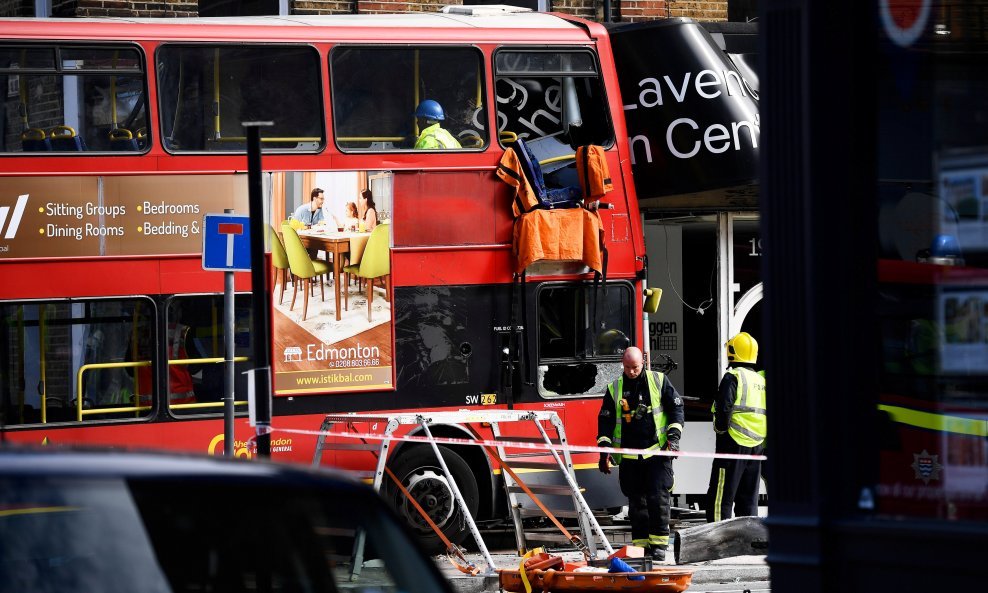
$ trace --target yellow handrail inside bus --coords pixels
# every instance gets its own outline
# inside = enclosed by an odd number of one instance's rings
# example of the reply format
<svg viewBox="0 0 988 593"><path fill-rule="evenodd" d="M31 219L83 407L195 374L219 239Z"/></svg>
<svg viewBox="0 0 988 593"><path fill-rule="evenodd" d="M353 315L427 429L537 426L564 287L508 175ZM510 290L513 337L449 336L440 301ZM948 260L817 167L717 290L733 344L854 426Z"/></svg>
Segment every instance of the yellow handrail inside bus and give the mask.
<svg viewBox="0 0 988 593"><path fill-rule="evenodd" d="M214 140L219 140L221 136L220 109L220 87L219 58L220 48L215 48L214 53L213 82L214 86L213 101L214 119Z"/></svg>
<svg viewBox="0 0 988 593"><path fill-rule="evenodd" d="M46 372L47 368L46 351L47 327L45 321L45 316L48 305L41 305L39 309L39 321L40 365L40 374L41 390L40 394L41 400L41 419L42 423L46 423L47 419L47 389Z"/></svg>
<svg viewBox="0 0 988 593"><path fill-rule="evenodd" d="M221 335L219 321L219 309L216 303L216 299L211 299L211 308L212 338L213 336L212 345L212 353L214 357L217 356L220 350L219 345L219 339Z"/></svg>
<svg viewBox="0 0 988 593"><path fill-rule="evenodd" d="M168 361L168 365L214 364L224 362L226 358L216 357L209 358L189 359L177 359ZM184 409L191 409L214 408L222 407L225 403L221 401L219 402L210 402L177 404L169 404L169 410ZM244 362L248 360L247 356L233 357L233 362ZM247 401L234 401L235 406L247 405Z"/></svg>
<svg viewBox="0 0 988 593"><path fill-rule="evenodd" d="M509 131L501 131L499 134L500 139L509 143L517 141L518 137L516 133Z"/></svg>
<svg viewBox="0 0 988 593"><path fill-rule="evenodd" d="M482 80L482 72L480 63L478 61L477 70L476 107L480 109L483 105Z"/></svg>
<svg viewBox="0 0 988 593"><path fill-rule="evenodd" d="M83 374L87 371L96 369L151 367L151 361L129 361L127 362L105 363L94 363L80 366L77 375L77 420L81 421L85 415L130 412L136 412L150 410L151 406L142 406L138 405L112 408L99 408L83 410ZM226 358L213 357L209 358L185 359L168 360L168 365L212 364L225 362ZM182 409L220 407L225 402L206 402L202 403L179 404L169 405L169 409ZM234 362L245 362L249 358L241 356L233 358ZM240 401L233 404L242 406L248 402ZM135 388L134 401L139 401Z"/></svg>
<svg viewBox="0 0 988 593"><path fill-rule="evenodd" d="M322 137L263 137L259 139L262 142L304 142L302 141L316 142L321 141ZM216 137L209 140L213 142L246 142L246 136L230 136L228 137Z"/></svg>
<svg viewBox="0 0 988 593"><path fill-rule="evenodd" d="M186 409L218 408L226 405L221 400L220 402L187 403L185 404L169 404L169 410ZM234 406L241 406L246 405L249 403L243 400L234 401Z"/></svg>
<svg viewBox="0 0 988 593"><path fill-rule="evenodd" d="M180 58L179 63L178 90L176 97L176 103L174 116L170 133L167 139L170 143L174 142L176 130L178 125L180 111L182 104L183 78L184 74L184 59Z"/></svg>
<svg viewBox="0 0 988 593"><path fill-rule="evenodd" d="M111 109L111 130L109 134L111 140L115 139L113 134L118 130L117 96L116 86L117 76L113 75L110 79L111 89L110 87ZM118 55L118 50L113 51L112 68L115 73L116 70L116 66ZM128 136L128 139L133 136Z"/></svg>
<svg viewBox="0 0 988 593"><path fill-rule="evenodd" d="M414 104L412 108L413 114L413 135L416 140L418 138L420 131L418 128L418 118L414 117L414 112L421 101L419 93L420 69L420 54L417 48L414 52L414 61L413 84L414 84L413 97Z"/></svg>
<svg viewBox="0 0 988 593"><path fill-rule="evenodd" d="M17 328L17 352L24 353L24 335L23 312L23 306L17 308L16 320ZM19 390L19 421L24 424L24 412L26 384ZM20 356L19 367L17 370L22 378L24 373L24 356Z"/></svg>
<svg viewBox="0 0 988 593"><path fill-rule="evenodd" d="M179 366L197 364L208 364L224 362L227 360L221 357L210 357L208 358L186 359L179 359L169 360L167 364ZM245 362L249 358L242 356L240 357L234 357L233 362Z"/></svg>
<svg viewBox="0 0 988 593"><path fill-rule="evenodd" d="M94 363L82 365L77 372L77 396L76 401L77 421L82 421L84 415L96 414L100 414L149 410L152 406L134 406L111 408L100 408L87 410L83 410L83 376L86 371L94 369L150 367L152 361L129 361L125 362L105 363ZM134 401L138 401L135 392ZM135 384L138 382L135 377Z"/></svg>
<svg viewBox="0 0 988 593"><path fill-rule="evenodd" d="M575 154L570 154L568 155L564 155L553 157L548 158L544 160L539 161L539 165L543 165L555 162L563 161L568 160L575 160Z"/></svg>
<svg viewBox="0 0 988 593"><path fill-rule="evenodd" d="M404 140L406 138L399 136L348 136L346 137L337 137L338 141L368 142L382 141L380 142L390 141L395 142Z"/></svg>

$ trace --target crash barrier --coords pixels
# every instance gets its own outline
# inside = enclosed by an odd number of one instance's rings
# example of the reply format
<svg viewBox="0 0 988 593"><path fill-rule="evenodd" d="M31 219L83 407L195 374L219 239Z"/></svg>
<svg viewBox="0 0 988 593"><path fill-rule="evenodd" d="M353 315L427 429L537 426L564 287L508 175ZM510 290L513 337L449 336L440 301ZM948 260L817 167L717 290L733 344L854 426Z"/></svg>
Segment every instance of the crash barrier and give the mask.
<svg viewBox="0 0 988 593"><path fill-rule="evenodd" d="M283 433L331 437L341 437L357 439L398 441L420 443L429 443L478 446L503 446L515 449L528 449L538 451L554 450L558 452L581 453L618 453L624 455L654 455L681 458L733 459L746 459L763 461L768 458L764 455L733 454L692 451L673 451L612 447L534 443L530 442L464 438L458 437L433 437L432 439L415 435L393 436L385 436L379 433L311 430L284 428L273 426L267 430L271 433ZM378 415L352 419L353 422L365 422L369 418L384 422L385 416ZM420 415L428 419L433 417L438 413L424 413ZM488 422L477 419L464 422Z"/></svg>
<svg viewBox="0 0 988 593"><path fill-rule="evenodd" d="M475 411L464 410L453 412L433 412L386 414L347 413L326 415L320 430L292 429L271 426L268 431L318 436L313 465L320 465L323 451L329 449L366 450L376 453L377 461L372 480L374 489L380 491L386 470L385 464L392 442L422 443L430 446L437 458L465 522L488 565L488 575L495 571L493 561L437 445L464 445L484 447L488 454L500 463L504 473L520 556L527 548L522 528L520 507L512 497L512 490L525 492L584 554L590 561L596 558L596 535L609 555L615 553L576 484L570 453L619 453L625 455L656 455L679 457L765 460L765 455L722 454L691 451L660 451L645 449L572 445L567 443L561 421L555 411L485 410ZM553 456L573 498L582 539L571 535L521 482L504 460L504 448L543 452L547 451ZM477 424L491 426L494 439L434 436L429 429L429 425L452 425ZM499 437L498 423L533 421L542 439L520 440ZM351 579L358 579L363 561L363 540L357 533L351 565ZM455 554L465 561L459 549L447 542L447 552L453 564L465 572L478 573L473 565L464 567L452 558ZM395 435L398 428L403 425L420 427L425 434ZM354 423L367 425L380 424L385 427L383 432L357 431ZM540 421L548 421L557 431L559 440L550 439ZM359 444L331 444L326 441L330 437L361 440ZM419 509L424 518L431 524L425 512ZM367 441L380 443L375 446Z"/></svg>
<svg viewBox="0 0 988 593"><path fill-rule="evenodd" d="M392 473L385 467L392 440L412 440L429 444L438 461L457 506L488 566L487 574L495 574L495 565L474 521L467 505L438 447L439 443L448 443L450 439L433 435L429 425L460 425L480 422L490 427L496 440L472 439L463 440L481 444L492 458L497 460L503 470L520 554L527 545L522 527L521 506L514 498L515 491L526 493L540 509L588 559L596 558L597 537L609 554L614 552L576 484L572 461L567 450L562 450L562 456L553 449L549 449L566 482L576 510L576 515L583 537L573 535L555 518L553 514L523 482L505 461L505 447L513 445L513 441L498 440L501 424L516 422L533 422L542 438L542 443L526 442L525 444L542 444L544 450L555 445L541 422L546 421L557 431L559 445L566 444L565 430L556 412L499 410L479 412L464 411L421 414L331 414L326 416L319 431L284 431L289 432L307 432L318 436L313 462L314 466L320 466L323 450L334 449L376 451L376 469L372 479L373 489L380 491L386 470L405 495L411 497ZM362 536L357 533L351 566L351 579L358 578L363 562L364 544ZM463 569L451 556L464 557L446 538L417 503L415 508L447 544L447 552L456 567ZM354 423L367 423L384 425L383 433L359 433L355 431ZM425 436L393 436L400 426L414 426L421 429ZM363 444L335 444L327 442L327 437L334 435L360 439ZM381 441L378 447L367 444L368 439ZM342 424L346 430L332 430ZM470 566L463 572L474 572Z"/></svg>

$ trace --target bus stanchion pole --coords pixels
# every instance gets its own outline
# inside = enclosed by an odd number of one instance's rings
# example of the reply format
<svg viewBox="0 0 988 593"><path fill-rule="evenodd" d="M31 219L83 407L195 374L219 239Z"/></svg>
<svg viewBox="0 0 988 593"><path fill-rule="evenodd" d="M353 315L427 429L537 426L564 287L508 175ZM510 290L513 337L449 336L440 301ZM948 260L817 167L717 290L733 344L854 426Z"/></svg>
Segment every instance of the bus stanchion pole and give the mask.
<svg viewBox="0 0 988 593"><path fill-rule="evenodd" d="M255 407L257 455L262 458L270 457L271 396L270 313L270 294L268 290L268 270L265 257L264 238L264 227L265 223L263 199L261 157L260 128L273 125L273 122L242 122L247 134L248 186L252 273L252 326L254 370L253 376Z"/></svg>
<svg viewBox="0 0 988 593"><path fill-rule="evenodd" d="M234 422L235 348L234 336L235 314L235 299L234 272L228 270L224 275L224 342L225 346L224 379L224 456L233 458L235 446ZM225 214L234 214L234 209L224 209Z"/></svg>

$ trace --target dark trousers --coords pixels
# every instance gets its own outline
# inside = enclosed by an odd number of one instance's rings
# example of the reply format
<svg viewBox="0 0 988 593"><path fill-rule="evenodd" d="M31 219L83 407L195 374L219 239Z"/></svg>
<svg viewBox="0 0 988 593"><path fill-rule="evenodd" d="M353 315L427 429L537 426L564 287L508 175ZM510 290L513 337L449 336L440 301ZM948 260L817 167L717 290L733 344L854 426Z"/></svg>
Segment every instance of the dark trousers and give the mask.
<svg viewBox="0 0 988 593"><path fill-rule="evenodd" d="M629 518L631 523L633 544L642 546L646 540L654 547L664 548L668 542L670 514L670 494L674 480L672 465L672 458L665 456L653 456L647 459L623 458L619 466L619 480L622 493L629 498Z"/></svg>
<svg viewBox="0 0 988 593"><path fill-rule="evenodd" d="M756 516L758 511L757 507L761 462L756 460L738 459L714 459L707 495L706 520L711 522L728 519L734 516ZM764 444L753 447L743 447L737 444L729 434L725 433L716 436L716 453L761 455L764 449Z"/></svg>

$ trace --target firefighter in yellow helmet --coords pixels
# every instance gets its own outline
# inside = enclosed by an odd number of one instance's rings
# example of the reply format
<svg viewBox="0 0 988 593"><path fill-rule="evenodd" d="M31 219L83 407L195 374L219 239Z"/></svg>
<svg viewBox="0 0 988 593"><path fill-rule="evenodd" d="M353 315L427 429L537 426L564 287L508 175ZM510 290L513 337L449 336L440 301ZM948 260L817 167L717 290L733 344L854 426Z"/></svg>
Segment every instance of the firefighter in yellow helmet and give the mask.
<svg viewBox="0 0 988 593"><path fill-rule="evenodd" d="M725 344L729 366L720 383L718 394L712 407L714 427L716 435L716 454L762 455L766 436L766 403L764 374L755 371L758 349L757 341L746 332L740 332ZM708 523L738 516L756 516L760 473L760 461L745 459L714 459L707 496L706 516Z"/></svg>

